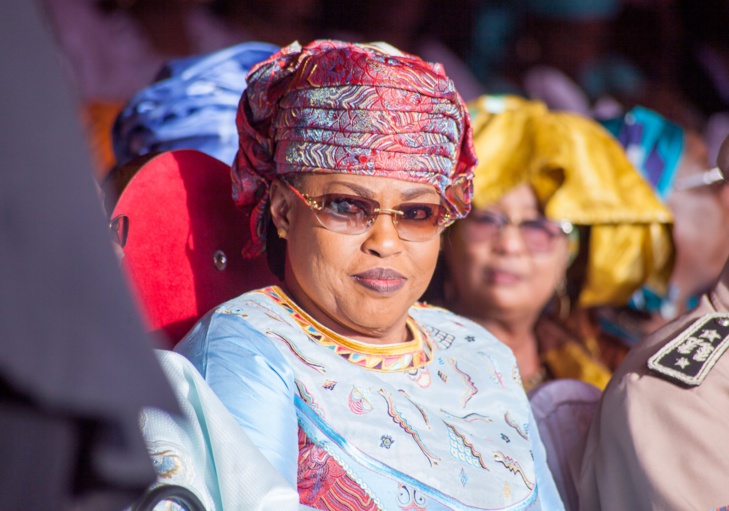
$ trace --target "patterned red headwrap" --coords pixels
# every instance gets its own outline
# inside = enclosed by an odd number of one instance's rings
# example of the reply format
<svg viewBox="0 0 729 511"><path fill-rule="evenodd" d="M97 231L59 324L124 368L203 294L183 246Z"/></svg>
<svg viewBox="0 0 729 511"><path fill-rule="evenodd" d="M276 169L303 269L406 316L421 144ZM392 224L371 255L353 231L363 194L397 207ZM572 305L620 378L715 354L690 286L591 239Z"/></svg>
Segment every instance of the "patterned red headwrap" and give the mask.
<svg viewBox="0 0 729 511"><path fill-rule="evenodd" d="M232 168L233 198L239 206L253 206L250 222L251 242L243 254L251 258L265 250L265 221L269 186L276 176L291 173L347 173L385 177L434 185L456 218L461 218L469 212L472 193L472 170L476 163L470 121L466 107L440 64L428 63L417 57L371 45L362 45L331 41L316 41L302 48L295 42L254 67L247 77L248 86L241 99L236 120L239 133L239 149Z"/></svg>

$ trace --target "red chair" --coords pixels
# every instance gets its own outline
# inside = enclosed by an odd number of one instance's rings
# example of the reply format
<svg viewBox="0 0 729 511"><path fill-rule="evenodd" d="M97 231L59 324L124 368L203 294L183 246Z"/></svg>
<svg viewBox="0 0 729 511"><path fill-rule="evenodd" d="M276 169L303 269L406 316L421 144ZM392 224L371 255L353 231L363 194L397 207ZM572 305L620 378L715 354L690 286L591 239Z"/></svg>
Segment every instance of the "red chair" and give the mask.
<svg viewBox="0 0 729 511"><path fill-rule="evenodd" d="M131 168L139 167L121 193L111 215L113 229L122 240L124 256L122 264L130 280L150 329L162 334L167 348L175 345L201 316L216 305L250 290L279 282L268 270L264 257L248 260L242 258L241 251L248 239L248 216L234 205L231 195L230 166L200 151L184 149L165 152L149 158L140 166L131 161Z"/></svg>

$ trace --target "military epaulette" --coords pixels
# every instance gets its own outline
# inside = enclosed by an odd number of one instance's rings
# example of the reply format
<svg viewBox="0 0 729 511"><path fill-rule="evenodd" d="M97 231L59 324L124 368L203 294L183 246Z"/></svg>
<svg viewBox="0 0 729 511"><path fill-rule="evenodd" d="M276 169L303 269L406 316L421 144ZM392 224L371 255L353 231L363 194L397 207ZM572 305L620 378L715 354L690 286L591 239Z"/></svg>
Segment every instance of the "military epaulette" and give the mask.
<svg viewBox="0 0 729 511"><path fill-rule="evenodd" d="M649 369L672 382L688 386L699 386L704 380L713 367L729 346L729 313L711 313L701 317L676 338L667 344L651 357L647 364Z"/></svg>

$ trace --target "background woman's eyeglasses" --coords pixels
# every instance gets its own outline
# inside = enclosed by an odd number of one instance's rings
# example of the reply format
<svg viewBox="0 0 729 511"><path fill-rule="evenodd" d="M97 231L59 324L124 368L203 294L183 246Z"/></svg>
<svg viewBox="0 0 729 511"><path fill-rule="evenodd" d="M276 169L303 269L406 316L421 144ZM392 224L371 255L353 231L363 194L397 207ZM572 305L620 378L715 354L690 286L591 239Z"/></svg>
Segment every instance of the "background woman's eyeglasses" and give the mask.
<svg viewBox="0 0 729 511"><path fill-rule="evenodd" d="M284 179L280 180L297 195L311 209L318 221L325 228L336 233L355 235L364 233L372 227L380 214L389 214L400 239L407 241L426 241L434 238L446 227L452 223L450 212L445 206L439 204L410 202L401 204L393 209L382 209L378 201L359 196L336 193L332 193L314 197L301 193Z"/></svg>
<svg viewBox="0 0 729 511"><path fill-rule="evenodd" d="M519 230L527 250L534 253L542 253L551 251L557 240L566 236L573 232L574 228L570 222L564 221L553 221L543 218L515 221L504 214L490 211L474 211L462 222L463 234L467 240L477 242L493 240L508 225L512 225Z"/></svg>

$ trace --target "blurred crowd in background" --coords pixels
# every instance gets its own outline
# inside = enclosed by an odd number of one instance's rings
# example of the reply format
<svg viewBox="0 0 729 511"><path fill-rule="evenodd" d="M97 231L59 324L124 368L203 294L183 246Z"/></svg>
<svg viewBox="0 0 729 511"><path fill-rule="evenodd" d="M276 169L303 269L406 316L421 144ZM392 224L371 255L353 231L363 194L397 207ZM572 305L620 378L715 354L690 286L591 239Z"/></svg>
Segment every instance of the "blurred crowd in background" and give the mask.
<svg viewBox="0 0 729 511"><path fill-rule="evenodd" d="M729 130L729 3L725 0L451 0L374 0L347 2L332 0L44 0L63 54L84 105L84 115L91 134L99 173L103 174L114 164L108 133L115 116L132 95L155 80L164 63L170 59L205 53L245 41L267 42L281 47L297 39L303 44L322 37L356 41L383 41L428 60L442 62L466 101L483 94L511 93L542 100L552 109L573 111L598 118L610 118L637 105L648 107L688 129L703 133L709 149L709 161L714 161L719 145Z"/></svg>
<svg viewBox="0 0 729 511"><path fill-rule="evenodd" d="M273 280L261 258L243 267L237 219L218 200L192 207L186 192L215 197L202 183L218 185L205 174L182 176L186 170L217 170L220 197L229 197L228 166L240 144L233 120L248 69L289 43L328 39L363 42L382 41L443 66L470 108L477 157L472 214L442 235L446 243L428 301L448 307L487 328L513 350L526 391L556 378L578 379L603 389L632 347L657 328L702 303L701 293L711 289L729 254L729 239L722 234L729 224L728 145L722 150L722 170L714 167L721 144L729 134L729 0L130 0L41 0L57 42L58 54L72 81L103 194L110 225L127 270L139 259L158 274L163 285L189 280L189 296L174 289L176 301L168 300L167 288L150 286L155 300L178 309L176 317L154 326L166 331L172 346L210 306ZM178 147L195 147L223 161L198 165L194 158L173 168L175 182L158 173L165 196L147 196L142 213L172 210L170 226L155 220L130 235L124 208L112 203L122 191L133 197L126 185L140 167L123 167L135 157ZM209 246L234 237L240 245L214 253L215 270L202 239L220 226ZM63 168L61 155L50 150L39 169ZM199 271L196 258L232 286L226 288ZM519 280L517 292L504 292L501 280ZM216 291L202 300L197 278ZM252 279L243 282L232 270L237 263ZM575 488L559 485L565 504ZM53 107L44 111L44 127L51 127ZM585 435L592 416L584 416L578 434ZM58 246L67 247L63 229L56 229ZM136 247L146 240L163 255L156 259L148 246ZM498 264L517 259L524 264L516 269ZM189 260L191 272L183 276L180 267ZM192 253L180 239L196 241ZM601 458L589 453L585 467ZM36 361L18 350L21 362ZM190 311L185 323L171 321ZM64 195L48 184L49 195ZM99 347L98 356L115 361ZM726 289L727 268L720 283ZM51 381L39 370L39 381Z"/></svg>

